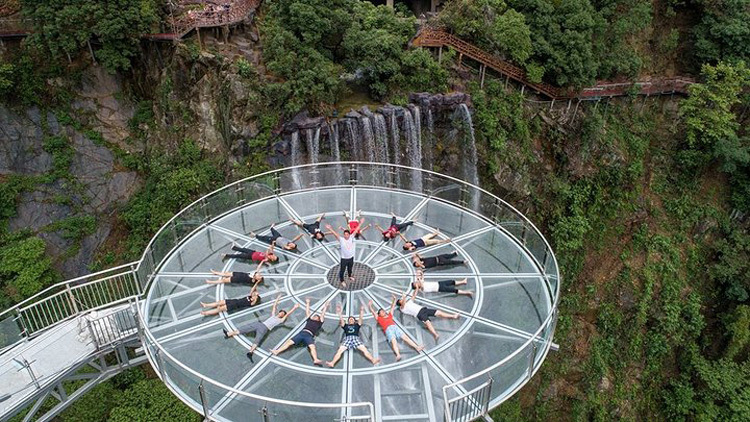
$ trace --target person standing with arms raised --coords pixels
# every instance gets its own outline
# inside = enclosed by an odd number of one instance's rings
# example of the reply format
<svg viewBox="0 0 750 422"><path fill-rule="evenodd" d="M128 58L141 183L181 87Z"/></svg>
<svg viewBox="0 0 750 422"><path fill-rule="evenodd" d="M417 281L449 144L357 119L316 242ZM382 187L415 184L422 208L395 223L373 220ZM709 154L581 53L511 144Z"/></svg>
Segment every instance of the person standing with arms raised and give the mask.
<svg viewBox="0 0 750 422"><path fill-rule="evenodd" d="M339 235L329 223L326 227L330 233L339 241L340 247L340 257L341 255L339 274L339 280L341 287L346 287L346 284L344 280L344 273L347 272L350 281L354 281L353 272L353 267L355 252L355 236L348 230L344 230L343 236Z"/></svg>

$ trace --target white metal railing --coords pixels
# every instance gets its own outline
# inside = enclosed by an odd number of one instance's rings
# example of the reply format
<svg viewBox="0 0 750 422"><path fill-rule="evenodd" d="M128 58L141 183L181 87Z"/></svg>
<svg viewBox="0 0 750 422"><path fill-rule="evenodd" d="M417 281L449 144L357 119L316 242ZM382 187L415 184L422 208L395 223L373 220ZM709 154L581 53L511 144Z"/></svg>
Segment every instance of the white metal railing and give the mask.
<svg viewBox="0 0 750 422"><path fill-rule="evenodd" d="M332 421L341 417L341 409L359 410L359 416L352 416L346 420L361 420L375 422L374 406L371 402L341 403L300 402L267 397L234 388L223 384L202 375L173 357L168 351L159 347L156 339L148 329L142 329L144 349L150 361L165 384L171 388L176 384L183 386L190 386L197 390L198 394L192 398L198 398L201 402L184 399L184 394L176 394L187 404L199 413L203 413L207 420L211 420L210 409L222 401L227 394L233 394L232 403L236 411L249 416L265 413L285 413L277 420L304 420L305 414L313 409L324 412L330 411ZM140 324L145 328L145 322L139 305L138 319ZM274 405L285 407L274 408ZM236 410L239 406L241 411Z"/></svg>
<svg viewBox="0 0 750 422"><path fill-rule="evenodd" d="M126 302L140 295L141 291L134 269L138 263L134 262L58 283L47 288L0 313L0 352L19 342L80 314Z"/></svg>
<svg viewBox="0 0 750 422"><path fill-rule="evenodd" d="M490 221L513 238L530 256L544 278L552 310L539 327L522 346L501 361L475 374L444 387L446 401L450 390L462 395L475 390L488 375L495 380L495 387L501 392L489 403L492 407L507 398L528 381L540 366L552 343L560 285L560 277L555 256L547 241L533 223L508 203L479 187L455 178L426 170L384 163L338 162L303 165L270 171L229 184L198 199L171 218L152 238L139 261L54 285L0 314L0 349L6 348L19 340L36 334L81 313L110 306L141 297L147 292L157 270L181 243L207 224L239 207L279 195L322 188L354 185L419 193L437 200L458 204ZM222 397L229 391L254 401L258 400L290 406L336 408L352 408L356 404L335 404L303 403L267 398L238 391L204 378L172 358L154 339L144 323L145 348L152 364L159 369L162 377L168 375L164 365L170 365L194 379L196 387L202 381ZM198 411L202 408L196 403L188 403ZM371 410L372 403L360 403L356 406L369 405ZM300 177L303 171L311 177ZM173 372L172 377L181 376Z"/></svg>

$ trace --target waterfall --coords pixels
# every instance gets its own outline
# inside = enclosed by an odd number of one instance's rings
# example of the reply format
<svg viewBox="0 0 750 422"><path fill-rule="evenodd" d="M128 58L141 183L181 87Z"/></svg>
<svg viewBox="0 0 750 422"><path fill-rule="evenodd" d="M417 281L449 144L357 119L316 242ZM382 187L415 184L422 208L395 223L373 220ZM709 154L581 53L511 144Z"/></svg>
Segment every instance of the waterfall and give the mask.
<svg viewBox="0 0 750 422"><path fill-rule="evenodd" d="M362 136L364 143L363 147L366 154L366 158L368 162L375 162L375 153L374 136L371 121L369 117L363 117L360 119L361 125L361 130Z"/></svg>
<svg viewBox="0 0 750 422"><path fill-rule="evenodd" d="M478 161L474 130L470 111L466 103L461 103L455 111L457 117L461 122L461 131L463 135L463 147L466 152L463 156L463 167L464 179L473 185L478 186L479 182L477 170L477 161ZM471 208L476 210L478 208L479 200L478 192L474 192L471 199Z"/></svg>
<svg viewBox="0 0 750 422"><path fill-rule="evenodd" d="M417 122L420 114L418 108L413 106L409 106L408 110L404 110L404 129L407 142L407 153L408 165L416 169L420 169L422 165L422 160L421 143L419 129L420 126ZM422 191L422 185L421 172L417 170L411 171L412 186L412 190L417 191Z"/></svg>
<svg viewBox="0 0 750 422"><path fill-rule="evenodd" d="M313 129L306 129L307 146L309 157L309 163L318 163L319 159L319 140L321 128L319 127Z"/></svg>
<svg viewBox="0 0 750 422"><path fill-rule="evenodd" d="M350 143L351 151L351 155L350 159L356 161L360 159L360 149L359 138L357 132L356 122L351 119L346 119L345 123L347 131L348 138Z"/></svg>
<svg viewBox="0 0 750 422"><path fill-rule="evenodd" d="M376 149L375 154L377 162L389 162L388 139L387 129L384 115L378 113L373 114L374 125L374 130Z"/></svg>
<svg viewBox="0 0 750 422"><path fill-rule="evenodd" d="M423 156L424 166L427 170L433 170L433 149L435 144L434 139L434 119L432 111L428 104L426 118L427 128L427 132L422 145Z"/></svg>
<svg viewBox="0 0 750 422"><path fill-rule="evenodd" d="M335 122L329 125L329 140L331 153L333 160L338 162L341 158L340 155L340 151L338 131L338 126Z"/></svg>
<svg viewBox="0 0 750 422"><path fill-rule="evenodd" d="M399 129L397 123L396 109L391 109L389 115L390 133L390 137L391 145L390 147L392 163L395 164L400 164L400 136Z"/></svg>
<svg viewBox="0 0 750 422"><path fill-rule="evenodd" d="M299 135L299 131L296 131L291 134L291 154L292 164L293 168L291 173L292 181L292 188L295 190L301 189L301 179L299 169L295 167L302 164L300 146Z"/></svg>

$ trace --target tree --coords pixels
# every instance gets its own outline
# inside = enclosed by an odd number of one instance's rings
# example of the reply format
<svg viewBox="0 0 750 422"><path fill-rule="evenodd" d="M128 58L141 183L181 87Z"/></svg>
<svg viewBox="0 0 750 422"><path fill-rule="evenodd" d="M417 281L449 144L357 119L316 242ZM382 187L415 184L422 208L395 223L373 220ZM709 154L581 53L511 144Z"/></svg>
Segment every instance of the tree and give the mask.
<svg viewBox="0 0 750 422"><path fill-rule="evenodd" d="M731 62L750 59L750 7L750 0L700 0L699 2L703 9L701 22L695 27L696 47L696 55L704 61L713 62L722 60Z"/></svg>
<svg viewBox="0 0 750 422"><path fill-rule="evenodd" d="M702 166L714 158L720 162L724 171L733 173L741 166L750 165L750 145L747 138L741 136L738 132L740 127L732 107L740 103L740 95L744 87L750 85L750 71L743 62L733 65L721 61L716 66L704 65L701 71L705 82L691 86L689 98L681 104L680 113L685 121L687 148L682 161L692 166Z"/></svg>
<svg viewBox="0 0 750 422"><path fill-rule="evenodd" d="M533 52L532 56L544 69L547 75L558 85L580 87L591 84L598 72L599 62L593 51L593 36L596 29L601 23L588 0L569 0L558 2L547 0L509 0L509 5L523 14L530 29Z"/></svg>
<svg viewBox="0 0 750 422"><path fill-rule="evenodd" d="M31 41L42 45L56 58L78 54L92 39L102 46L96 50L95 55L108 70L112 71L130 69L130 59L138 53L141 34L150 32L151 26L158 21L156 9L156 0L104 0L100 1L78 0L22 0L23 14L34 21L35 34L31 36Z"/></svg>
<svg viewBox="0 0 750 422"><path fill-rule="evenodd" d="M522 66L532 54L531 32L527 24L524 15L508 7L503 0L454 0L446 5L440 15L440 22L447 27L459 37L476 44L492 52L508 57Z"/></svg>

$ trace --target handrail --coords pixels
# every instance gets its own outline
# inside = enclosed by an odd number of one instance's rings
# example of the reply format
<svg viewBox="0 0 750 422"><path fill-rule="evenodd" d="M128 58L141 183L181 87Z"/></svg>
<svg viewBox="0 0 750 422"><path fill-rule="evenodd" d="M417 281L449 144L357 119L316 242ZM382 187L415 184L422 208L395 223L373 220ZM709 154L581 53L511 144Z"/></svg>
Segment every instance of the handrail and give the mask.
<svg viewBox="0 0 750 422"><path fill-rule="evenodd" d="M180 361L176 359L165 349L159 348L159 359L163 359L167 357L171 363L200 380L220 388L228 393L232 393L241 396L264 402L269 402L291 406L296 406L308 408L331 408L329 409L344 408L367 407L371 417L371 421L375 421L374 405L370 402L338 403L302 402L273 398L252 393L237 389L223 384L208 377L204 377L196 371L186 366ZM149 330L144 329L140 331L148 340L145 344L144 351L151 357L151 349L146 345L151 344L159 345L158 342ZM146 323L141 312L141 306L137 306L137 317L141 327L146 327ZM160 378L164 375L163 374L160 367L157 372ZM201 413L203 409L194 409ZM156 358L150 361L155 362Z"/></svg>
<svg viewBox="0 0 750 422"><path fill-rule="evenodd" d="M172 235L165 238L174 240L171 249L158 259L152 261L151 275L157 270L185 239L189 238L195 231L200 230L210 221L220 217L242 205L235 205L212 214L207 213L207 208L213 198L228 199L219 196L227 193L234 194L245 189L242 186L262 180L268 182L268 194L254 199L261 200L269 197L307 191L319 187L315 182L306 181L310 186L298 186L284 191L280 181L294 179L293 174L308 170L310 175L317 171L320 175L322 169L335 169L351 174L375 169L386 170L392 172L403 171L409 174L419 173L421 178L448 181L461 187L461 191L484 195L494 200L497 207L511 213L521 224L523 234L519 236L507 230L503 230L514 238L520 247L525 249L538 268L548 287L551 305L550 311L539 327L524 343L502 361L448 385L453 388L486 374L524 353L528 353L529 347L533 346L536 352L536 342L543 341L544 346L538 353L534 353L527 369L529 375L538 368L552 343L551 338L553 334L560 289L559 267L552 248L536 226L513 206L482 188L456 178L427 170L394 164L350 161L350 162L317 163L301 165L269 171L237 181L216 190L196 200L169 220L155 235L147 247L136 271L140 273L142 265L153 252L155 241L175 228L183 216L190 216L184 220L195 222L195 228L189 232L182 233L182 238L173 230ZM528 232L533 232L542 243L544 258L539 257L527 248L526 241ZM385 184L381 185L355 182L344 176L340 185L349 187L351 183L364 186L372 186L395 190L415 191L409 188ZM479 208L472 210L492 221L492 216L485 216ZM158 342L153 345L161 353L165 351ZM325 185L329 188L339 186L339 184ZM423 189L422 194L431 195L429 191ZM148 326L144 325L144 331L148 331ZM180 361L179 367L185 367Z"/></svg>
<svg viewBox="0 0 750 422"><path fill-rule="evenodd" d="M294 186L284 191L281 181L285 177L307 169L318 170L324 169L345 170L349 175L370 170L389 170L385 174L394 174L400 171L432 181L446 181L460 187L460 195L484 195L493 201L495 215L486 215L479 203L472 211L502 227L496 219L508 217L505 213L510 212L516 221L503 222L504 226L522 227L521 237L509 230L502 229L515 239L521 247L525 249L547 283L551 304L551 310L540 326L521 347L499 362L483 370L448 385L453 388L495 369L526 351L533 342L544 341L544 346L537 359L532 358L529 363L528 373L536 370L549 349L556 319L556 309L559 301L560 283L558 264L552 248L536 226L513 206L482 188L456 178L427 170L392 164L349 161L345 162L307 164L269 171L234 182L213 191L196 200L176 214L161 227L149 242L141 258L137 261L53 285L0 314L6 316L11 312L21 315L30 309L55 306L54 300L60 300L75 291L103 285L109 280L117 280L121 276L129 276L135 284L135 291L122 290L110 296L115 298L100 306L107 306L128 299L140 299L146 291L153 276L177 247L196 230L200 230L208 222L219 217L245 204L226 200L237 198L218 197L226 193L238 194L245 190L245 185L263 181L268 188L263 193L268 194L251 200L260 200L277 195L308 191L319 187L312 181L309 186ZM265 397L261 399L277 403L310 407L341 407L345 404L333 403L328 404L295 402ZM48 328L66 319L92 309L84 305L83 309L73 309L66 317L26 334L30 335ZM156 243L164 234L170 234L168 250L156 257ZM536 254L526 246L529 232L535 234L543 249ZM386 189L412 191L416 190L405 187L410 183L403 181L402 185L361 183L362 186L378 186ZM230 388L210 379L205 381L231 392L252 398L263 397ZM430 190L431 183L419 184L420 193L440 199L440 193ZM175 228L181 227L180 219L193 223L195 228L178 233ZM209 207L216 196L223 200L215 211ZM175 359L176 364L193 375L201 376ZM169 358L174 359L154 340L154 345L162 356L166 353ZM145 339L155 340L144 321ZM340 186L350 186L349 177L342 177ZM359 403L346 406L365 405L372 411L372 403ZM138 320L145 319L138 307ZM97 299L107 299L109 292ZM104 277L91 281L86 280L104 275ZM151 363L157 364L150 354ZM149 350L150 345L145 344L145 349ZM542 335L548 329L547 336Z"/></svg>
<svg viewBox="0 0 750 422"><path fill-rule="evenodd" d="M430 47L450 46L461 53L505 75L514 80L532 88L548 97L555 99L579 99L606 96L621 96L628 95L633 88L638 88L638 95L653 95L671 93L688 94L688 87L696 82L692 78L682 77L663 78L652 80L629 82L614 82L602 81L591 87L583 88L577 92L569 89L556 87L544 82L532 82L528 78L525 70L502 59L441 29L428 26L423 26L411 42L413 46Z"/></svg>

